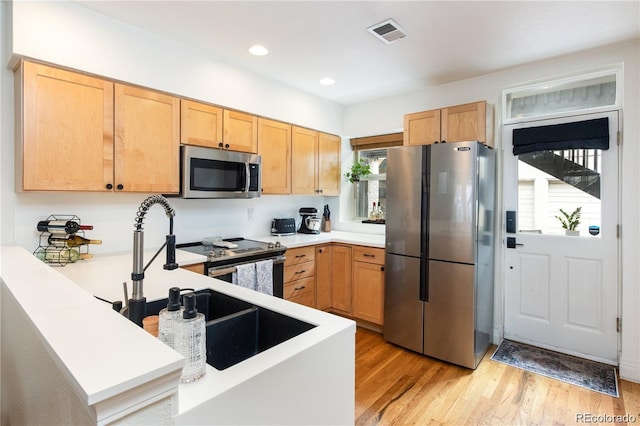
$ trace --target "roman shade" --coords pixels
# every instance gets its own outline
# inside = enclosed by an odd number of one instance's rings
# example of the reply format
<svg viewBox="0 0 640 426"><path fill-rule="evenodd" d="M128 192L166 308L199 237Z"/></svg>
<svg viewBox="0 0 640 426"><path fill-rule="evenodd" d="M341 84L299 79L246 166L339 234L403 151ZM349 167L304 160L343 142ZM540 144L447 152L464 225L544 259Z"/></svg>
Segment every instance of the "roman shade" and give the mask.
<svg viewBox="0 0 640 426"><path fill-rule="evenodd" d="M608 118L602 118L563 124L517 129L513 129L513 154L517 155L536 151L551 150L590 149L598 149L605 150L609 148L609 131Z"/></svg>
<svg viewBox="0 0 640 426"><path fill-rule="evenodd" d="M351 146L354 151L369 149L375 149L386 148L403 145L403 132L396 133L373 136L354 138L350 139Z"/></svg>

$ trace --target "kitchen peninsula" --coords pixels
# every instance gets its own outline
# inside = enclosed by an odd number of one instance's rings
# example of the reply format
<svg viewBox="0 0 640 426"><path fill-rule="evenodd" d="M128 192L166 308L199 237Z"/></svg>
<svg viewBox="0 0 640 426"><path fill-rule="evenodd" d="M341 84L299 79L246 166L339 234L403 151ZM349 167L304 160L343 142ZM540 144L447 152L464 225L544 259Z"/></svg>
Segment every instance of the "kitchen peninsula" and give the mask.
<svg viewBox="0 0 640 426"><path fill-rule="evenodd" d="M129 281L131 270L131 253L103 255L62 268L53 268L36 259L29 251L14 245L0 246L2 266L2 367L3 423L21 424L48 423L71 424L147 423L158 424L351 424L354 420L355 323L347 319L252 291L182 269L165 271L159 262L152 263L145 274L144 291L148 300L165 298L169 287L176 286L198 289L210 288L216 291L315 325L312 329L220 372L207 364L206 377L192 384L178 384L184 358L113 311L110 305L92 296L97 296L110 301L123 299L122 282ZM203 261L202 257L177 250L177 262L184 265Z"/></svg>

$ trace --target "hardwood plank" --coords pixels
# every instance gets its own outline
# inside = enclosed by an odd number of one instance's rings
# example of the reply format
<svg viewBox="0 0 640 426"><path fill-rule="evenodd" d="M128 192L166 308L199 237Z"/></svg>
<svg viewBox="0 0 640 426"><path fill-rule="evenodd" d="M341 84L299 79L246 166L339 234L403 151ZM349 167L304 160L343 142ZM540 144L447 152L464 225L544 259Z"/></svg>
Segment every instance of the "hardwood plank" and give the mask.
<svg viewBox="0 0 640 426"><path fill-rule="evenodd" d="M470 370L417 354L386 342L379 333L359 327L356 334L356 408L355 417L357 425L461 425L465 424L530 425L560 425L585 423L578 420L578 415L607 416L635 416L636 422L640 422L640 384L619 380L621 398L615 398L502 364L489 359L496 347L491 347L476 370Z"/></svg>

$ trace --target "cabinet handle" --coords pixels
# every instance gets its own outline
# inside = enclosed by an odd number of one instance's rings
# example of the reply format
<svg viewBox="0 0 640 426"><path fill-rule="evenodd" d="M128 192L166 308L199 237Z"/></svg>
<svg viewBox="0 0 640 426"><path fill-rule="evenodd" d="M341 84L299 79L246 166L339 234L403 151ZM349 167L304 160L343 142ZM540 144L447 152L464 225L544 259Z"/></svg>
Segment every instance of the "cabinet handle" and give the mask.
<svg viewBox="0 0 640 426"><path fill-rule="evenodd" d="M385 270L385 267L383 266L381 266L380 270L383 271Z"/></svg>
<svg viewBox="0 0 640 426"><path fill-rule="evenodd" d="M303 255L297 255L294 257L298 258L301 258L306 257L306 254L301 254Z"/></svg>
<svg viewBox="0 0 640 426"><path fill-rule="evenodd" d="M323 192L322 188L321 190L320 188L318 192L322 194Z"/></svg>
<svg viewBox="0 0 640 426"><path fill-rule="evenodd" d="M223 148L223 143L221 142L219 142L218 146L219 148Z"/></svg>
<svg viewBox="0 0 640 426"><path fill-rule="evenodd" d="M109 184L106 184L106 189L110 190L114 187L113 186L111 183L107 183Z"/></svg>
<svg viewBox="0 0 640 426"><path fill-rule="evenodd" d="M306 286L301 286L299 287L295 287L294 289L295 291L304 289L305 287Z"/></svg>
<svg viewBox="0 0 640 426"><path fill-rule="evenodd" d="M123 190L124 186L122 184L118 184L117 187L118 190Z"/></svg>
<svg viewBox="0 0 640 426"><path fill-rule="evenodd" d="M229 144L225 144L225 149L229 149L230 147L230 145Z"/></svg>
<svg viewBox="0 0 640 426"><path fill-rule="evenodd" d="M323 253L323 249L319 249L319 251L318 249L319 253Z"/></svg>
<svg viewBox="0 0 640 426"><path fill-rule="evenodd" d="M362 255L365 257L370 257L374 258L377 257L373 254L365 253Z"/></svg>

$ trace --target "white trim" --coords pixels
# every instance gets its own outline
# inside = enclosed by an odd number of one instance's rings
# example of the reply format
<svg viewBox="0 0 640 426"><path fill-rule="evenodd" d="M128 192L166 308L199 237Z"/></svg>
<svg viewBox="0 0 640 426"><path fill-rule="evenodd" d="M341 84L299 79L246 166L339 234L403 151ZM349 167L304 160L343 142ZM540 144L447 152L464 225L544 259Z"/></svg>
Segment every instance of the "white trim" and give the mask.
<svg viewBox="0 0 640 426"><path fill-rule="evenodd" d="M517 123L521 123L543 119L564 117L576 114L596 113L621 110L623 103L623 85L624 77L623 73L624 63L616 63L606 67L602 67L577 73L566 74L561 76L535 80L526 83L522 83L505 87L502 91L501 99L502 101L502 125ZM569 84L602 77L609 76L615 74L616 88L615 104L602 107L583 109L568 112L561 112L548 114L544 114L533 117L526 117L508 118L508 105L507 96L511 94L531 92L531 94L556 87L566 86Z"/></svg>

